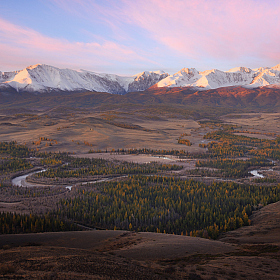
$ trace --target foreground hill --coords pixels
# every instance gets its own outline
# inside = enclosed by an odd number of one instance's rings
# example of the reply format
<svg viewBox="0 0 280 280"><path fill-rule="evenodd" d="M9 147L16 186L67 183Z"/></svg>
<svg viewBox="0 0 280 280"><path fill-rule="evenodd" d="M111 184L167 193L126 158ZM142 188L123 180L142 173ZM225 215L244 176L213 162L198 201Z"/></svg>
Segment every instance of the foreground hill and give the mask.
<svg viewBox="0 0 280 280"><path fill-rule="evenodd" d="M0 241L0 275L5 279L19 279L23 278L34 279L149 279L256 279L280 279L279 247L280 243L279 222L280 204L278 202L267 206L255 213L252 218L252 225L225 234L220 241L216 241L191 237L152 233L140 233L120 231L103 231L71 232L7 235L2 235Z"/></svg>

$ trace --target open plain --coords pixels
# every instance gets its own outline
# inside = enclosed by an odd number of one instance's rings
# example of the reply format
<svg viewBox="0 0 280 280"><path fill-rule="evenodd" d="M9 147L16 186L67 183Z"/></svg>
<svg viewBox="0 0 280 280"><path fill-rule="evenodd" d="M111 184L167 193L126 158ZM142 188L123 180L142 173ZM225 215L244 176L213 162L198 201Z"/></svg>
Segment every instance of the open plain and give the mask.
<svg viewBox="0 0 280 280"><path fill-rule="evenodd" d="M138 148L163 149L167 150L176 149L181 149L182 147L177 141L181 134L185 133L190 136L189 139L194 143L190 148L183 147L191 151L203 151L198 146L203 140L203 134L195 131L200 127L196 120L183 118L172 118L163 116L160 120L151 120L140 114L128 114L112 112L104 113L96 113L77 111L72 113L49 112L28 114L20 114L0 116L1 134L1 141L16 141L20 143L25 143L30 147L39 149L42 151L64 151L78 153L87 153L90 149L106 151L104 150ZM43 140L39 143L40 138L46 138L51 140Z"/></svg>
<svg viewBox="0 0 280 280"><path fill-rule="evenodd" d="M200 125L200 120L204 121L208 119L196 119L179 114L175 115L169 111L154 115L146 109L130 113L110 110L105 112L93 113L88 110L65 110L57 108L58 109L46 110L41 112L35 111L31 113L2 113L0 117L0 124L1 130L0 141L16 141L29 147L40 151L63 152L68 152L81 155L93 151L108 151L120 149L140 149L145 148L159 150L183 150L191 152L204 152L205 150L199 147L199 144L209 143L203 137L206 133L211 131L211 128ZM279 123L280 113L248 113L244 114L234 114L217 116L223 123L235 125L246 131L248 136L266 139L274 139L276 135L280 135L280 127ZM182 145L177 142L182 133L193 144L190 146Z"/></svg>

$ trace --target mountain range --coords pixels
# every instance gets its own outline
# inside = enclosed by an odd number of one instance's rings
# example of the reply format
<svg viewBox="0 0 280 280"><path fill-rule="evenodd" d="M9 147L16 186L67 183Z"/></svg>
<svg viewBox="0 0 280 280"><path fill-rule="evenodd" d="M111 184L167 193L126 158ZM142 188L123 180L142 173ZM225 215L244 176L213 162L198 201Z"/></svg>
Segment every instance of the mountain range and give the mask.
<svg viewBox="0 0 280 280"><path fill-rule="evenodd" d="M6 72L0 72L0 89L2 92L6 90L13 89L19 92L32 92L37 93L59 91L87 91L106 92L114 94L124 94L131 92L144 91L148 89L165 88L172 88L177 87L184 88L188 87L198 91L214 89L225 87L239 86L246 88L271 87L280 87L280 64L273 67L261 67L256 69L252 69L244 67L233 68L228 71L221 71L216 69L208 70L202 72L192 68L184 68L175 74L171 75L162 71L145 71L133 76L123 76L111 74L102 74L84 70L58 69L60 68L42 64L37 64L18 71Z"/></svg>
<svg viewBox="0 0 280 280"><path fill-rule="evenodd" d="M134 76L120 76L112 74L101 74L89 71L81 70L78 71L69 69L61 69L52 66L41 64L30 66L20 71L6 72L0 72L0 90L12 88L19 92L40 92L63 91L90 91L105 92L117 94L124 94L128 92L141 91L145 90L152 86L164 78L168 76L168 74L161 71L151 72L146 71Z"/></svg>

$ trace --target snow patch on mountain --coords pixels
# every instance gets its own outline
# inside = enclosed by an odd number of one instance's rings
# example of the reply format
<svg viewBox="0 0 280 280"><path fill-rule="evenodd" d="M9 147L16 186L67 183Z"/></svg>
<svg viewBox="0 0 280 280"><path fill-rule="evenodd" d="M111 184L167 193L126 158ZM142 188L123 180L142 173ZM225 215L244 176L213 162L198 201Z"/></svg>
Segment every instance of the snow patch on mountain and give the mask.
<svg viewBox="0 0 280 280"><path fill-rule="evenodd" d="M271 85L280 84L280 64L279 64L271 68L267 67L263 67L256 69L252 69L244 67L237 67L224 72L216 69L208 70L202 72L198 71L194 68L184 68L178 72L163 79L155 86L160 87L193 87L199 89L213 89L221 87L238 86L253 88Z"/></svg>
<svg viewBox="0 0 280 280"><path fill-rule="evenodd" d="M232 73L250 73L253 71L249 68L245 67L237 67L233 68L225 72Z"/></svg>
<svg viewBox="0 0 280 280"><path fill-rule="evenodd" d="M169 76L168 75L168 74L162 71L151 72L145 71L141 73L134 76L134 80L128 84L128 87L127 91L130 92L139 91L143 91L151 87L161 80Z"/></svg>
<svg viewBox="0 0 280 280"><path fill-rule="evenodd" d="M150 72L146 71L135 76L120 76L112 74L101 74L84 70L77 71L69 69L60 69L52 66L41 64L36 64L28 67L20 71L10 72L0 72L0 88L11 87L19 91L42 92L46 92L55 90L68 91L83 91L81 90L104 92L120 94L124 94L130 91L140 91L145 90L167 76L168 74L160 71L158 72Z"/></svg>
<svg viewBox="0 0 280 280"><path fill-rule="evenodd" d="M117 94L124 94L128 92L143 91L151 87L192 87L199 90L213 89L222 87L239 86L253 88L265 86L280 86L280 63L272 68L266 67L261 67L256 69L252 69L244 67L237 67L224 72L217 69L207 70L201 72L194 68L184 68L172 75L170 75L162 71L145 71L133 76L121 76L113 74L99 73L83 70L60 69L52 66L41 64L36 64L19 71L7 72L0 72L0 89L11 87L18 91L40 92L61 91L92 91L105 92Z"/></svg>

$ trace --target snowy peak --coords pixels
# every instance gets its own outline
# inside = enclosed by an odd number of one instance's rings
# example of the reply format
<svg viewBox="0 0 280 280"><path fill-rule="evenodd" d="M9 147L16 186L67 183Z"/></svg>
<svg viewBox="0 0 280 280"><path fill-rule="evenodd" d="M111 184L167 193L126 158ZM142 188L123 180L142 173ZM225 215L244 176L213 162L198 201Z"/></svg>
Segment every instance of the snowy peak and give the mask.
<svg viewBox="0 0 280 280"><path fill-rule="evenodd" d="M194 68L183 68L178 72L173 75L170 75L164 79L160 81L157 85L159 87L181 87L186 85L184 84L190 84L194 82L199 76L199 72Z"/></svg>
<svg viewBox="0 0 280 280"><path fill-rule="evenodd" d="M143 91L151 87L163 79L169 76L168 74L162 71L151 72L145 71L141 73L136 75L133 82L131 82L128 86L128 92L141 91Z"/></svg>
<svg viewBox="0 0 280 280"><path fill-rule="evenodd" d="M195 75L200 73L194 68L185 68L181 69L178 73L177 71L177 74L188 75Z"/></svg>
<svg viewBox="0 0 280 280"><path fill-rule="evenodd" d="M245 67L235 67L237 68L233 68L225 72L232 73L250 73L253 71L249 68Z"/></svg>
<svg viewBox="0 0 280 280"><path fill-rule="evenodd" d="M149 72L151 71L145 71L134 76L134 78L135 76L134 81L142 80L146 78L144 77L152 76L157 77L161 76L165 76L165 77L169 75L163 71L159 70L161 71L155 71Z"/></svg>
<svg viewBox="0 0 280 280"><path fill-rule="evenodd" d="M263 67L256 69L252 69L245 67L237 67L224 72L217 69L208 70L201 72L198 71L194 68L184 68L175 74L171 75L157 83L156 87L193 87L197 89L214 89L222 87L237 86L249 87L252 88L271 85L280 84L280 64L279 64L271 68L267 67Z"/></svg>
<svg viewBox="0 0 280 280"><path fill-rule="evenodd" d="M145 90L158 82L162 79L168 76L168 74L161 71L155 72L150 72L146 71L135 76L127 76L127 77L110 74L100 74L84 70L77 71L69 69L60 69L52 66L41 64L37 64L28 67L20 71L10 72L0 72L0 88L11 87L19 91L42 92L47 92L56 90L65 91L81 91L83 90L104 92L120 94L124 94L131 91L141 91Z"/></svg>
<svg viewBox="0 0 280 280"><path fill-rule="evenodd" d="M192 87L197 90L215 89L220 87L241 86L251 88L266 86L280 87L280 64L273 67L261 67L256 69L252 69L244 67L237 67L224 72L217 69L208 70L201 72L194 68L184 68L172 75L170 75L162 71L145 71L133 76L121 76L113 74L102 73L96 73L91 71L81 70L62 69L44 64L36 64L19 71L7 72L0 72L0 89L13 88L19 92L39 92L62 91L92 91L105 92L117 94L125 94L128 92L143 91L151 87Z"/></svg>
<svg viewBox="0 0 280 280"><path fill-rule="evenodd" d="M272 69L278 71L280 71L280 64L277 65L271 68Z"/></svg>
<svg viewBox="0 0 280 280"><path fill-rule="evenodd" d="M38 67L39 66L41 66L43 64L37 64L35 65L31 65L26 68L26 69L31 70ZM48 66L46 65L44 65L44 66Z"/></svg>

